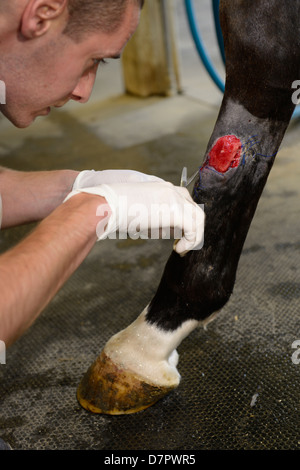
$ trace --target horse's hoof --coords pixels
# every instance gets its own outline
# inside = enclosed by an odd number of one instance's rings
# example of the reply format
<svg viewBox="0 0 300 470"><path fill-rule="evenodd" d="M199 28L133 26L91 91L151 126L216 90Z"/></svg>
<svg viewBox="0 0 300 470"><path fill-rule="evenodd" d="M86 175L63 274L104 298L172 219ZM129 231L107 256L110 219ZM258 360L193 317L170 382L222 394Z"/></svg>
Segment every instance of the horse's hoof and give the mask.
<svg viewBox="0 0 300 470"><path fill-rule="evenodd" d="M177 386L160 386L145 382L145 380L137 374L116 364L102 351L100 355L87 371L78 387L77 394L77 398L82 407L94 413L99 413L115 415L134 413L141 411L149 407L173 390Z"/></svg>

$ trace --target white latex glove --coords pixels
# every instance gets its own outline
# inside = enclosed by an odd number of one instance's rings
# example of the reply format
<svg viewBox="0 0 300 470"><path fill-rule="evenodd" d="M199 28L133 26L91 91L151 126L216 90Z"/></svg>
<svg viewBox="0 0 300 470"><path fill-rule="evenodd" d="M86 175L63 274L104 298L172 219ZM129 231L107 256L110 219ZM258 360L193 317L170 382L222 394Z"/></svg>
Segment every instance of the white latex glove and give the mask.
<svg viewBox="0 0 300 470"><path fill-rule="evenodd" d="M85 170L79 173L76 178L73 185L73 190L89 187L94 187L103 184L133 183L138 182L151 182L165 181L153 175L149 175L133 170L105 170L101 171L89 170Z"/></svg>
<svg viewBox="0 0 300 470"><path fill-rule="evenodd" d="M105 198L111 210L111 214L108 220L104 219L97 226L98 241L107 238L116 238L116 232L119 231L119 238L159 238L177 238L174 249L178 254L182 255L191 250L199 249L203 246L204 223L204 210L193 201L187 189L182 187L177 187L168 182L127 183L104 185L72 191L65 200L81 192L99 195ZM107 204L100 204L96 215L105 215L107 211ZM171 237L170 227L175 231Z"/></svg>

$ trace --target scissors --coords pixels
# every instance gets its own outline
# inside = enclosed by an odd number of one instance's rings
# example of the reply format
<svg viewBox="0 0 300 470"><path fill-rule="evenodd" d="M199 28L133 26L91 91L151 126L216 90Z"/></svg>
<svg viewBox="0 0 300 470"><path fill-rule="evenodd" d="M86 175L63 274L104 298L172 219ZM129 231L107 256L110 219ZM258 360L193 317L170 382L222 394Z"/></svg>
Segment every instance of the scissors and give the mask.
<svg viewBox="0 0 300 470"><path fill-rule="evenodd" d="M195 179L199 172L199 170L197 170L189 179L187 176L187 167L184 167L182 171L180 183L181 188L182 187L188 187L194 179Z"/></svg>
<svg viewBox="0 0 300 470"><path fill-rule="evenodd" d="M187 188L194 179L195 179L199 172L199 170L197 170L189 179L187 176L187 167L184 167L182 171L181 177L180 184L181 187L185 187ZM174 244L174 248L179 241L180 240L175 240Z"/></svg>

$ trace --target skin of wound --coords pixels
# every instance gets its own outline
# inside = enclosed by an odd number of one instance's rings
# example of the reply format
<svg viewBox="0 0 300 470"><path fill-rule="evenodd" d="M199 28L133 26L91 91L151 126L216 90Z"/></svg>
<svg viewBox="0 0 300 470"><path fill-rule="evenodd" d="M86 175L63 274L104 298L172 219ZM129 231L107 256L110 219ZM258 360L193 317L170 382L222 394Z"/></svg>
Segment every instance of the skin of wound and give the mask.
<svg viewBox="0 0 300 470"><path fill-rule="evenodd" d="M236 168L239 164L242 152L242 144L240 140L236 136L232 135L228 135L219 138L214 145L210 151L204 166L209 166L213 168L220 173L224 173L230 168Z"/></svg>

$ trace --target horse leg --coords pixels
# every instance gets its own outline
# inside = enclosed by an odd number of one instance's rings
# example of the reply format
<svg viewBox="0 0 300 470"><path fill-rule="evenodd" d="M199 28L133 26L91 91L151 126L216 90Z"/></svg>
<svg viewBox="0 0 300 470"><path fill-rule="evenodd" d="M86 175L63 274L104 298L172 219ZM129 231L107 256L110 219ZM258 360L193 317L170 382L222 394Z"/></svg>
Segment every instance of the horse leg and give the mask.
<svg viewBox="0 0 300 470"><path fill-rule="evenodd" d="M193 190L193 198L197 202L205 205L206 222L203 248L181 257L174 251L169 258L155 296L136 321L110 339L97 359L84 376L78 388L78 398L83 407L97 413L123 414L139 411L151 405L178 386L181 378L177 369L178 356L176 349L183 339L202 322L207 321L226 304L233 290L240 255L259 200L294 108L291 98L292 93L291 84L297 78L298 66L294 61L298 55L299 45L294 43L294 11L287 2L254 0L247 2L233 0L221 2L221 20L224 37L227 69L226 88L219 115ZM279 38L273 34L270 18L284 19L284 28ZM277 50L281 56L281 63L274 54ZM282 59L285 65L282 72Z"/></svg>

